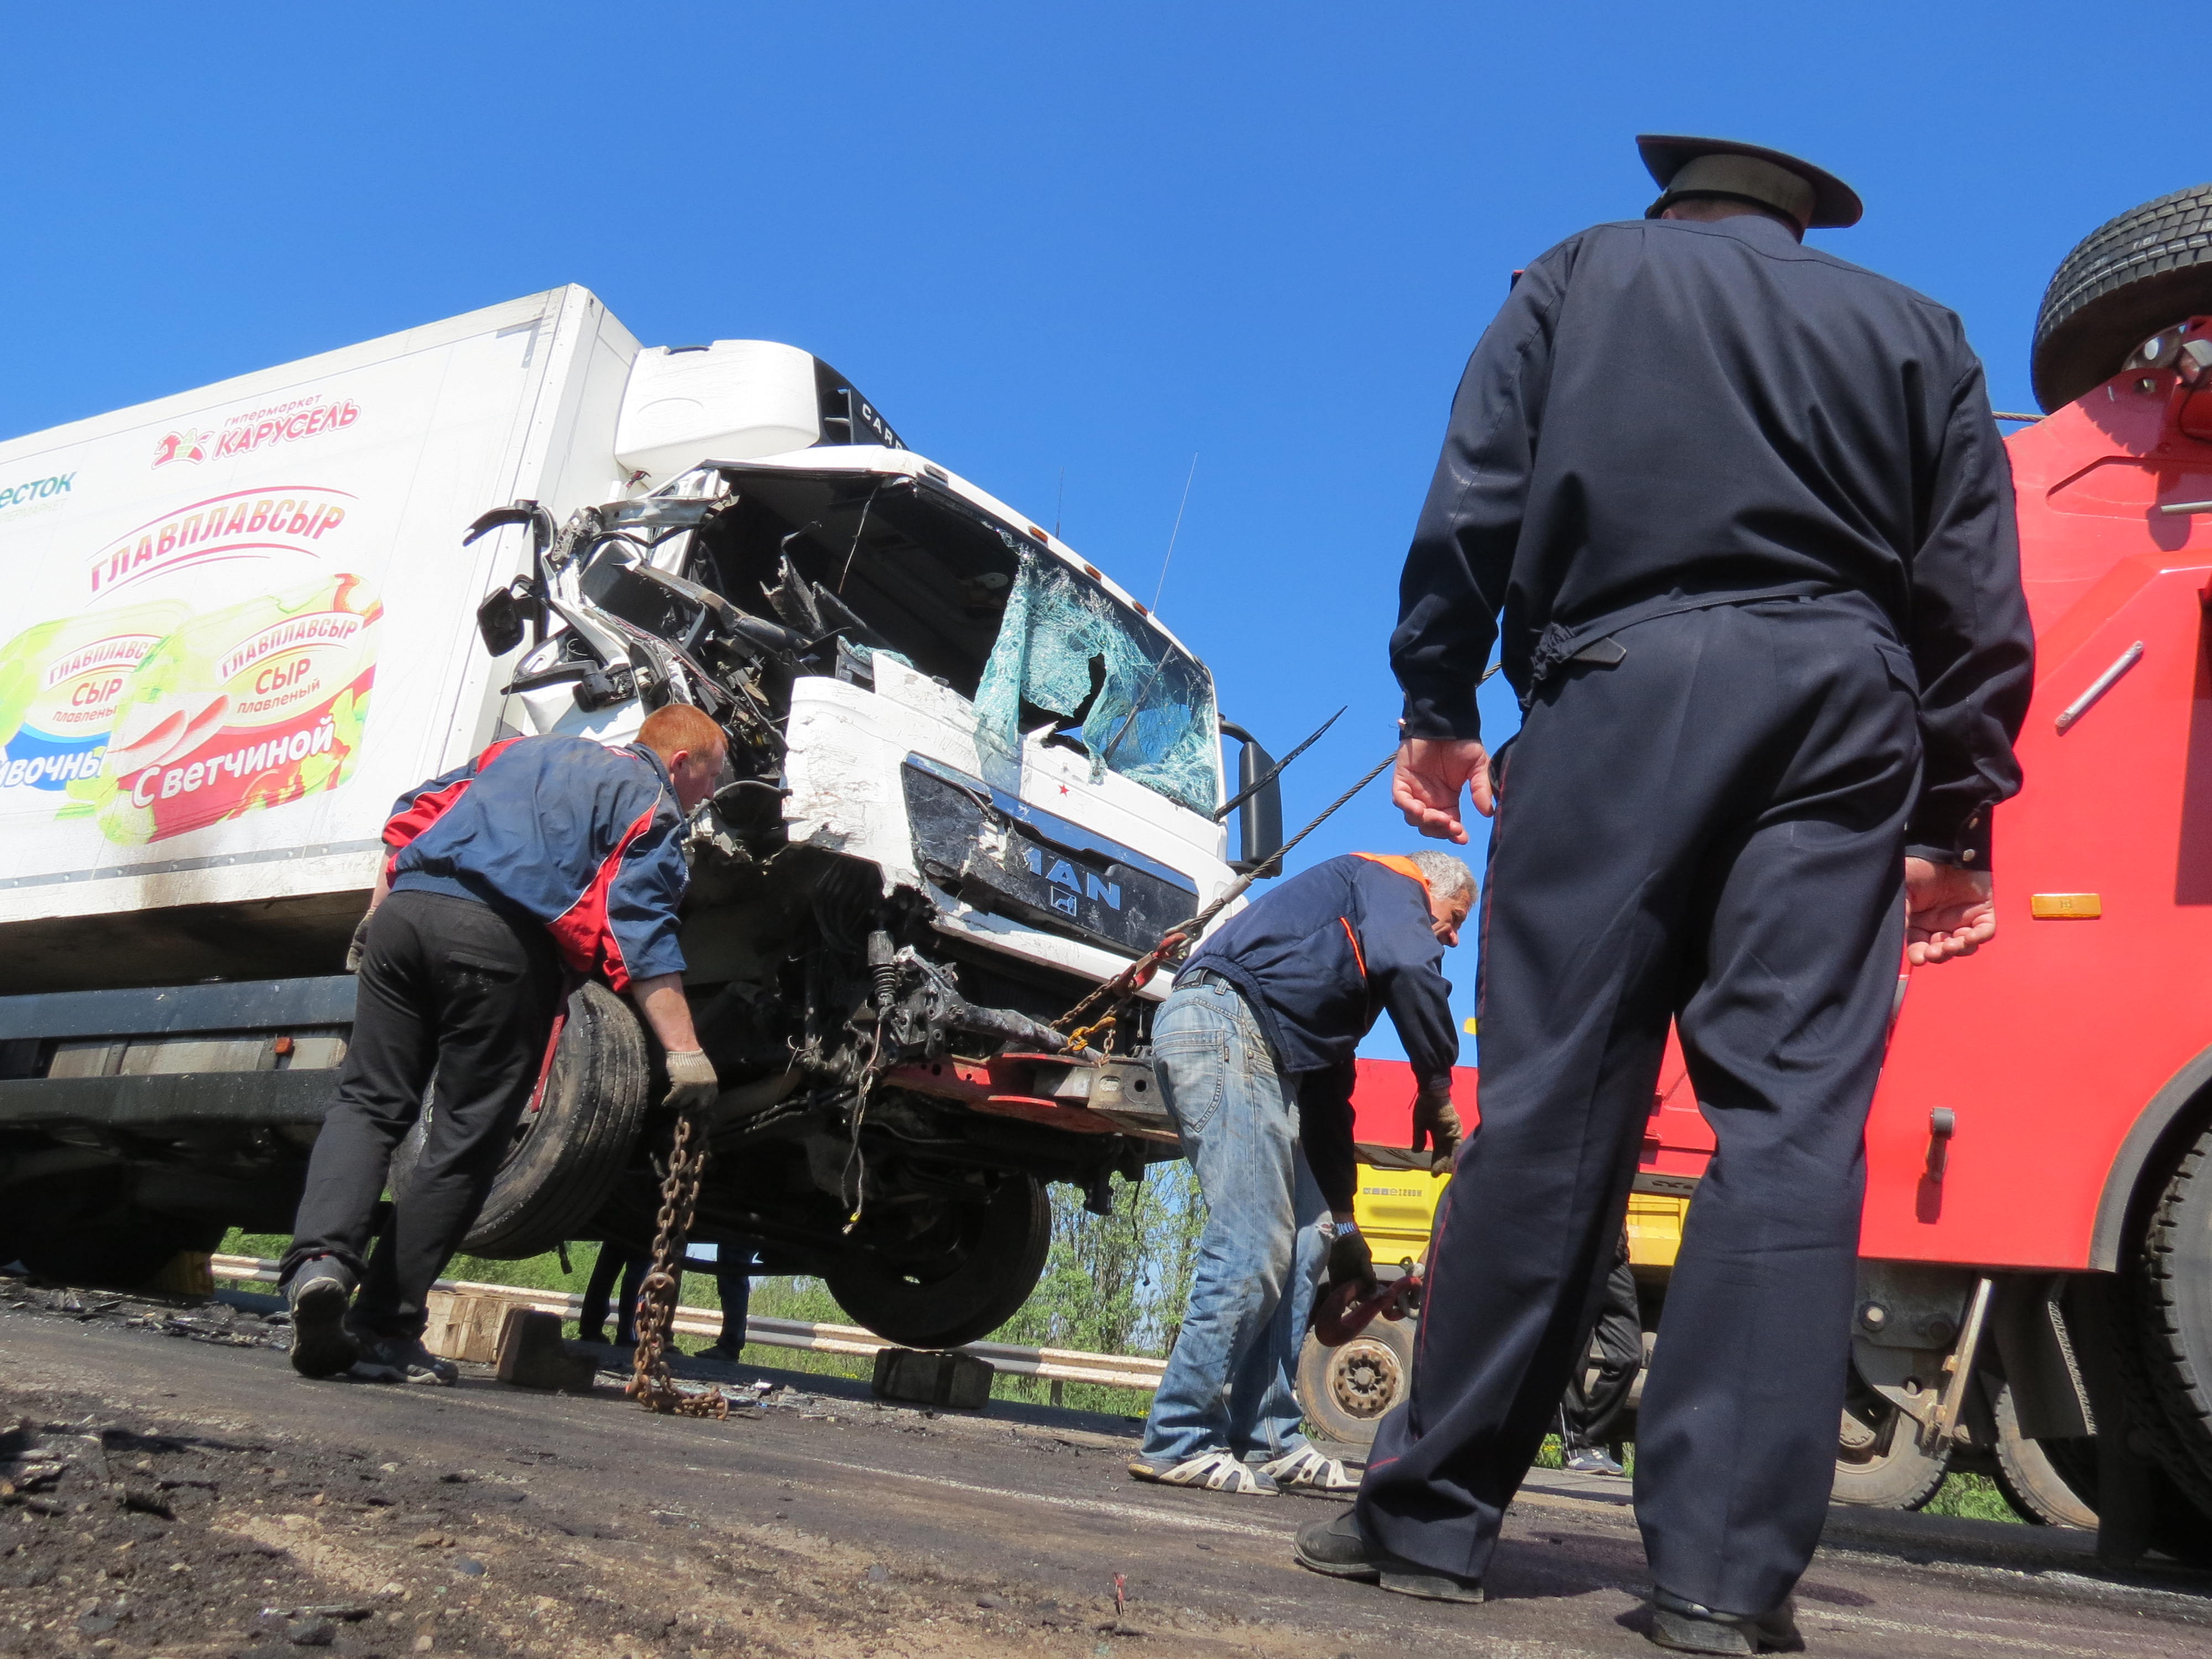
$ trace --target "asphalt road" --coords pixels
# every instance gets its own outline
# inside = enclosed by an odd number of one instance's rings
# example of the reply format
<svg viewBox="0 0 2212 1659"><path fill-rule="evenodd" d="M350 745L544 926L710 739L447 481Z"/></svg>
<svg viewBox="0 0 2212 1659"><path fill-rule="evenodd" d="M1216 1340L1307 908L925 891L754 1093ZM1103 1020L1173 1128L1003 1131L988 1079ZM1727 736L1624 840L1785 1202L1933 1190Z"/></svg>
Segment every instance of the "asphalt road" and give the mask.
<svg viewBox="0 0 2212 1659"><path fill-rule="evenodd" d="M1483 1607L1441 1607L1316 1577L1291 1565L1289 1537L1325 1500L1192 1494L1136 1485L1122 1471L1132 1431L1121 1419L1003 1406L980 1418L884 1407L809 1376L740 1367L721 1374L783 1380L782 1405L716 1421L648 1416L605 1383L592 1397L529 1394L474 1374L453 1390L300 1381L274 1346L182 1340L125 1309L84 1321L30 1306L0 1310L0 1411L20 1416L19 1443L106 1447L106 1487L70 1483L0 1510L0 1652L298 1653L314 1638L342 1654L890 1655L1247 1653L1336 1658L1388 1654L1643 1655L1643 1559L1624 1484L1539 1475L1510 1516ZM1809 1650L1838 1659L2027 1654L2156 1659L2212 1654L2212 1577L2100 1572L2081 1534L1839 1510L1799 1596ZM124 1502L124 1479L155 1480L179 1501L167 1518ZM339 1608L335 1627L261 1612L264 1601Z"/></svg>

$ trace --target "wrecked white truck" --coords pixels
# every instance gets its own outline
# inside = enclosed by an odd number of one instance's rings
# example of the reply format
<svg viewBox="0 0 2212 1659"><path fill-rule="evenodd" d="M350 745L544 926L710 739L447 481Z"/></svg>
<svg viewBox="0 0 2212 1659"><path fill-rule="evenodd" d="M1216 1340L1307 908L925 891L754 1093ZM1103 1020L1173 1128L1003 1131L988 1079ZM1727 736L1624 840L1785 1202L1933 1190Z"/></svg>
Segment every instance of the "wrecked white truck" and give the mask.
<svg viewBox="0 0 2212 1659"><path fill-rule="evenodd" d="M395 793L504 736L558 732L619 742L672 698L705 708L731 735L729 774L688 828L687 985L724 1092L693 1237L759 1245L766 1272L820 1274L851 1317L898 1343L939 1347L980 1337L1017 1310L1042 1270L1053 1181L1105 1203L1109 1180L1177 1153L1145 1059L1150 1002L1139 996L1074 1060L1048 1024L1273 852L1281 835L1269 757L1218 712L1211 676L1138 602L1029 519L908 448L852 385L802 350L761 341L645 349L588 294L574 287L2 445L0 542L12 633L0 659L0 1256L61 1280L131 1285L232 1226L285 1231L345 1045L354 982L337 969L376 870L381 817ZM624 1001L592 984L578 988L468 1250L524 1257L575 1237L650 1243L671 1135L652 1041ZM1239 743L1237 857L1224 830L1224 734Z"/></svg>

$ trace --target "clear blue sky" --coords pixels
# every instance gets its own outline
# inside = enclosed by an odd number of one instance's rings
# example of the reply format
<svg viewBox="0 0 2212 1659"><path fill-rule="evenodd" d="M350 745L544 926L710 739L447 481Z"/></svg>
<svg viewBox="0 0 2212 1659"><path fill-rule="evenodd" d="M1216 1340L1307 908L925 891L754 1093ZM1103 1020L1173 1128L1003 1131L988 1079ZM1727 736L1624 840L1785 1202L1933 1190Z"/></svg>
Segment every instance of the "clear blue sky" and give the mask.
<svg viewBox="0 0 2212 1659"><path fill-rule="evenodd" d="M10 166L0 300L11 325L0 380L0 435L14 435L563 283L586 283L648 343L765 336L811 349L854 377L914 445L1047 522L1141 596L1151 596L1194 453L1198 465L1161 611L1217 670L1225 711L1284 744L1346 702L1352 713L1287 778L1287 816L1299 823L1389 748L1396 701L1383 656L1399 563L1459 369L1516 267L1588 222L1638 214L1653 192L1630 142L1638 130L1728 135L1799 152L1841 173L1869 203L1863 226L1815 240L1954 305L1988 364L1997 407L2030 409L2026 353L2040 292L2069 246L2115 212L2212 175L2201 109L2202 7L1881 3L1826 7L1692 3L1674 5L471 5L10 7L0 135ZM1308 844L1316 855L1406 842L1380 783ZM1466 950L1450 961L1467 1012L1474 963Z"/></svg>

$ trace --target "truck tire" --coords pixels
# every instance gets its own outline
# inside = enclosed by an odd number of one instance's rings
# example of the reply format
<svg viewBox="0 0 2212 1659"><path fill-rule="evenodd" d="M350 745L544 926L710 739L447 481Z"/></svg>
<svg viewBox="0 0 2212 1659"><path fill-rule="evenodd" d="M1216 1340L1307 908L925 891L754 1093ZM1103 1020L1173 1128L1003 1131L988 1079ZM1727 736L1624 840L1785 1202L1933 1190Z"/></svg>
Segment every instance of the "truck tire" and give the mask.
<svg viewBox="0 0 2212 1659"><path fill-rule="evenodd" d="M2160 1462L2212 1525L2212 1128L2208 1128L2188 1147L2155 1197L2140 1249L2134 1255L2130 1299L2135 1310L2140 1370L2160 1425Z"/></svg>
<svg viewBox="0 0 2212 1659"><path fill-rule="evenodd" d="M459 1247L465 1253L500 1259L521 1260L551 1250L565 1240L585 1236L622 1175L647 1109L652 1070L641 1024L628 1004L599 983L588 981L571 995L550 1077L537 1112L524 1115L475 1223ZM428 1105L394 1158L390 1182L396 1194L404 1187L423 1143L430 1114Z"/></svg>
<svg viewBox="0 0 2212 1659"><path fill-rule="evenodd" d="M2117 373L2133 349L2148 337L2194 314L2212 312L2212 184L2168 194L2117 216L2087 236L2063 260L2042 299L2031 357L2033 386L2040 405L2047 413L2070 403Z"/></svg>
<svg viewBox="0 0 2212 1659"><path fill-rule="evenodd" d="M1011 1176L983 1203L949 1206L940 1224L941 1241L929 1261L894 1262L877 1250L851 1248L824 1273L824 1283L839 1306L858 1323L900 1346L927 1350L951 1348L980 1339L1004 1324L1024 1304L1042 1273L1051 1242L1052 1214L1046 1190L1033 1176Z"/></svg>
<svg viewBox="0 0 2212 1659"><path fill-rule="evenodd" d="M1950 1448L1932 1455L1921 1450L1913 1420L1881 1395L1858 1382L1855 1372L1840 1425L1832 1502L1891 1510L1919 1510L1935 1496L1949 1471Z"/></svg>
<svg viewBox="0 0 2212 1659"><path fill-rule="evenodd" d="M1415 1322L1410 1319L1394 1322L1377 1318L1351 1341L1334 1349L1325 1346L1310 1332L1300 1355L1297 1379L1297 1394L1308 1425L1332 1441L1364 1449L1372 1443L1381 1417L1407 1397L1413 1361Z"/></svg>
<svg viewBox="0 0 2212 1659"><path fill-rule="evenodd" d="M1999 1383L1992 1407L1996 1428L1994 1479L2009 1504L2023 1520L2034 1524L2094 1530L2098 1523L2094 1508L2069 1477L2067 1471L2082 1469L2085 1450L2069 1443L2044 1443L2021 1435L2016 1411L2008 1384ZM2093 1450L2087 1466L2093 1472L2087 1492L2094 1497Z"/></svg>

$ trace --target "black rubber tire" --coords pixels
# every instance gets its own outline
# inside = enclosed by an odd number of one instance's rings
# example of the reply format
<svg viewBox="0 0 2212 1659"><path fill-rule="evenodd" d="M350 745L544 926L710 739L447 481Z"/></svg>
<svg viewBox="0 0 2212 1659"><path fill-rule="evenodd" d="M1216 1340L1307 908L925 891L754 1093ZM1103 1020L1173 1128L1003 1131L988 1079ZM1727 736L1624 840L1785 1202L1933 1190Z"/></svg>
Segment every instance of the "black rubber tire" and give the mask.
<svg viewBox="0 0 2212 1659"><path fill-rule="evenodd" d="M214 1251L228 1230L221 1223L197 1222L135 1212L107 1224L62 1230L23 1242L17 1258L35 1278L58 1284L125 1291L138 1290L161 1272L179 1251Z"/></svg>
<svg viewBox="0 0 2212 1659"><path fill-rule="evenodd" d="M1052 1212L1043 1184L1025 1175L1005 1178L991 1198L983 1203L950 1206L944 1218L945 1243L928 1263L896 1262L867 1248L850 1247L823 1275L832 1297L853 1321L898 1346L925 1350L951 1348L981 1339L1004 1324L1025 1303L1042 1274L1051 1242Z"/></svg>
<svg viewBox="0 0 2212 1659"><path fill-rule="evenodd" d="M1335 1349L1326 1347L1310 1332L1301 1352L1297 1376L1297 1394L1309 1426L1335 1443L1364 1449L1371 1444L1382 1414L1405 1400L1409 1388L1416 1323L1412 1318L1395 1322L1378 1318L1351 1341Z"/></svg>
<svg viewBox="0 0 2212 1659"><path fill-rule="evenodd" d="M2212 1128L2207 1128L2185 1152L2155 1197L2141 1247L2134 1255L2128 1288L2135 1316L2142 1379L2148 1387L2161 1467L2212 1523Z"/></svg>
<svg viewBox="0 0 2212 1659"><path fill-rule="evenodd" d="M2192 315L2212 312L2212 184L2170 193L2117 216L2082 240L2062 262L2042 299L2032 353L2032 384L2041 407L2049 412L2073 401L2110 378L2142 340Z"/></svg>
<svg viewBox="0 0 2212 1659"><path fill-rule="evenodd" d="M1996 1428L1994 1478L2001 1492L2021 1519L2033 1524L2093 1530L2097 1527L2094 1484L2087 1486L2087 1495L2069 1479L2067 1469L2081 1468L2081 1458L2063 1452L2054 1458L2051 1446L2020 1434L2017 1413L2008 1384L1999 1383L1992 1407Z"/></svg>
<svg viewBox="0 0 2212 1659"><path fill-rule="evenodd" d="M1874 1391L1856 1382L1845 1411L1875 1432L1870 1447L1850 1448L1839 1432L1832 1502L1859 1506L1916 1511L1934 1498L1948 1474L1951 1456L1949 1447L1933 1455L1921 1450L1913 1421Z"/></svg>
<svg viewBox="0 0 2212 1659"><path fill-rule="evenodd" d="M623 1173L647 1112L653 1073L641 1020L624 1000L594 981L572 994L550 1076L538 1111L525 1114L474 1224L459 1248L468 1254L501 1259L523 1259L550 1251L565 1240L591 1236L592 1224ZM390 1182L395 1193L402 1190L422 1145L430 1114L428 1106L394 1158Z"/></svg>

